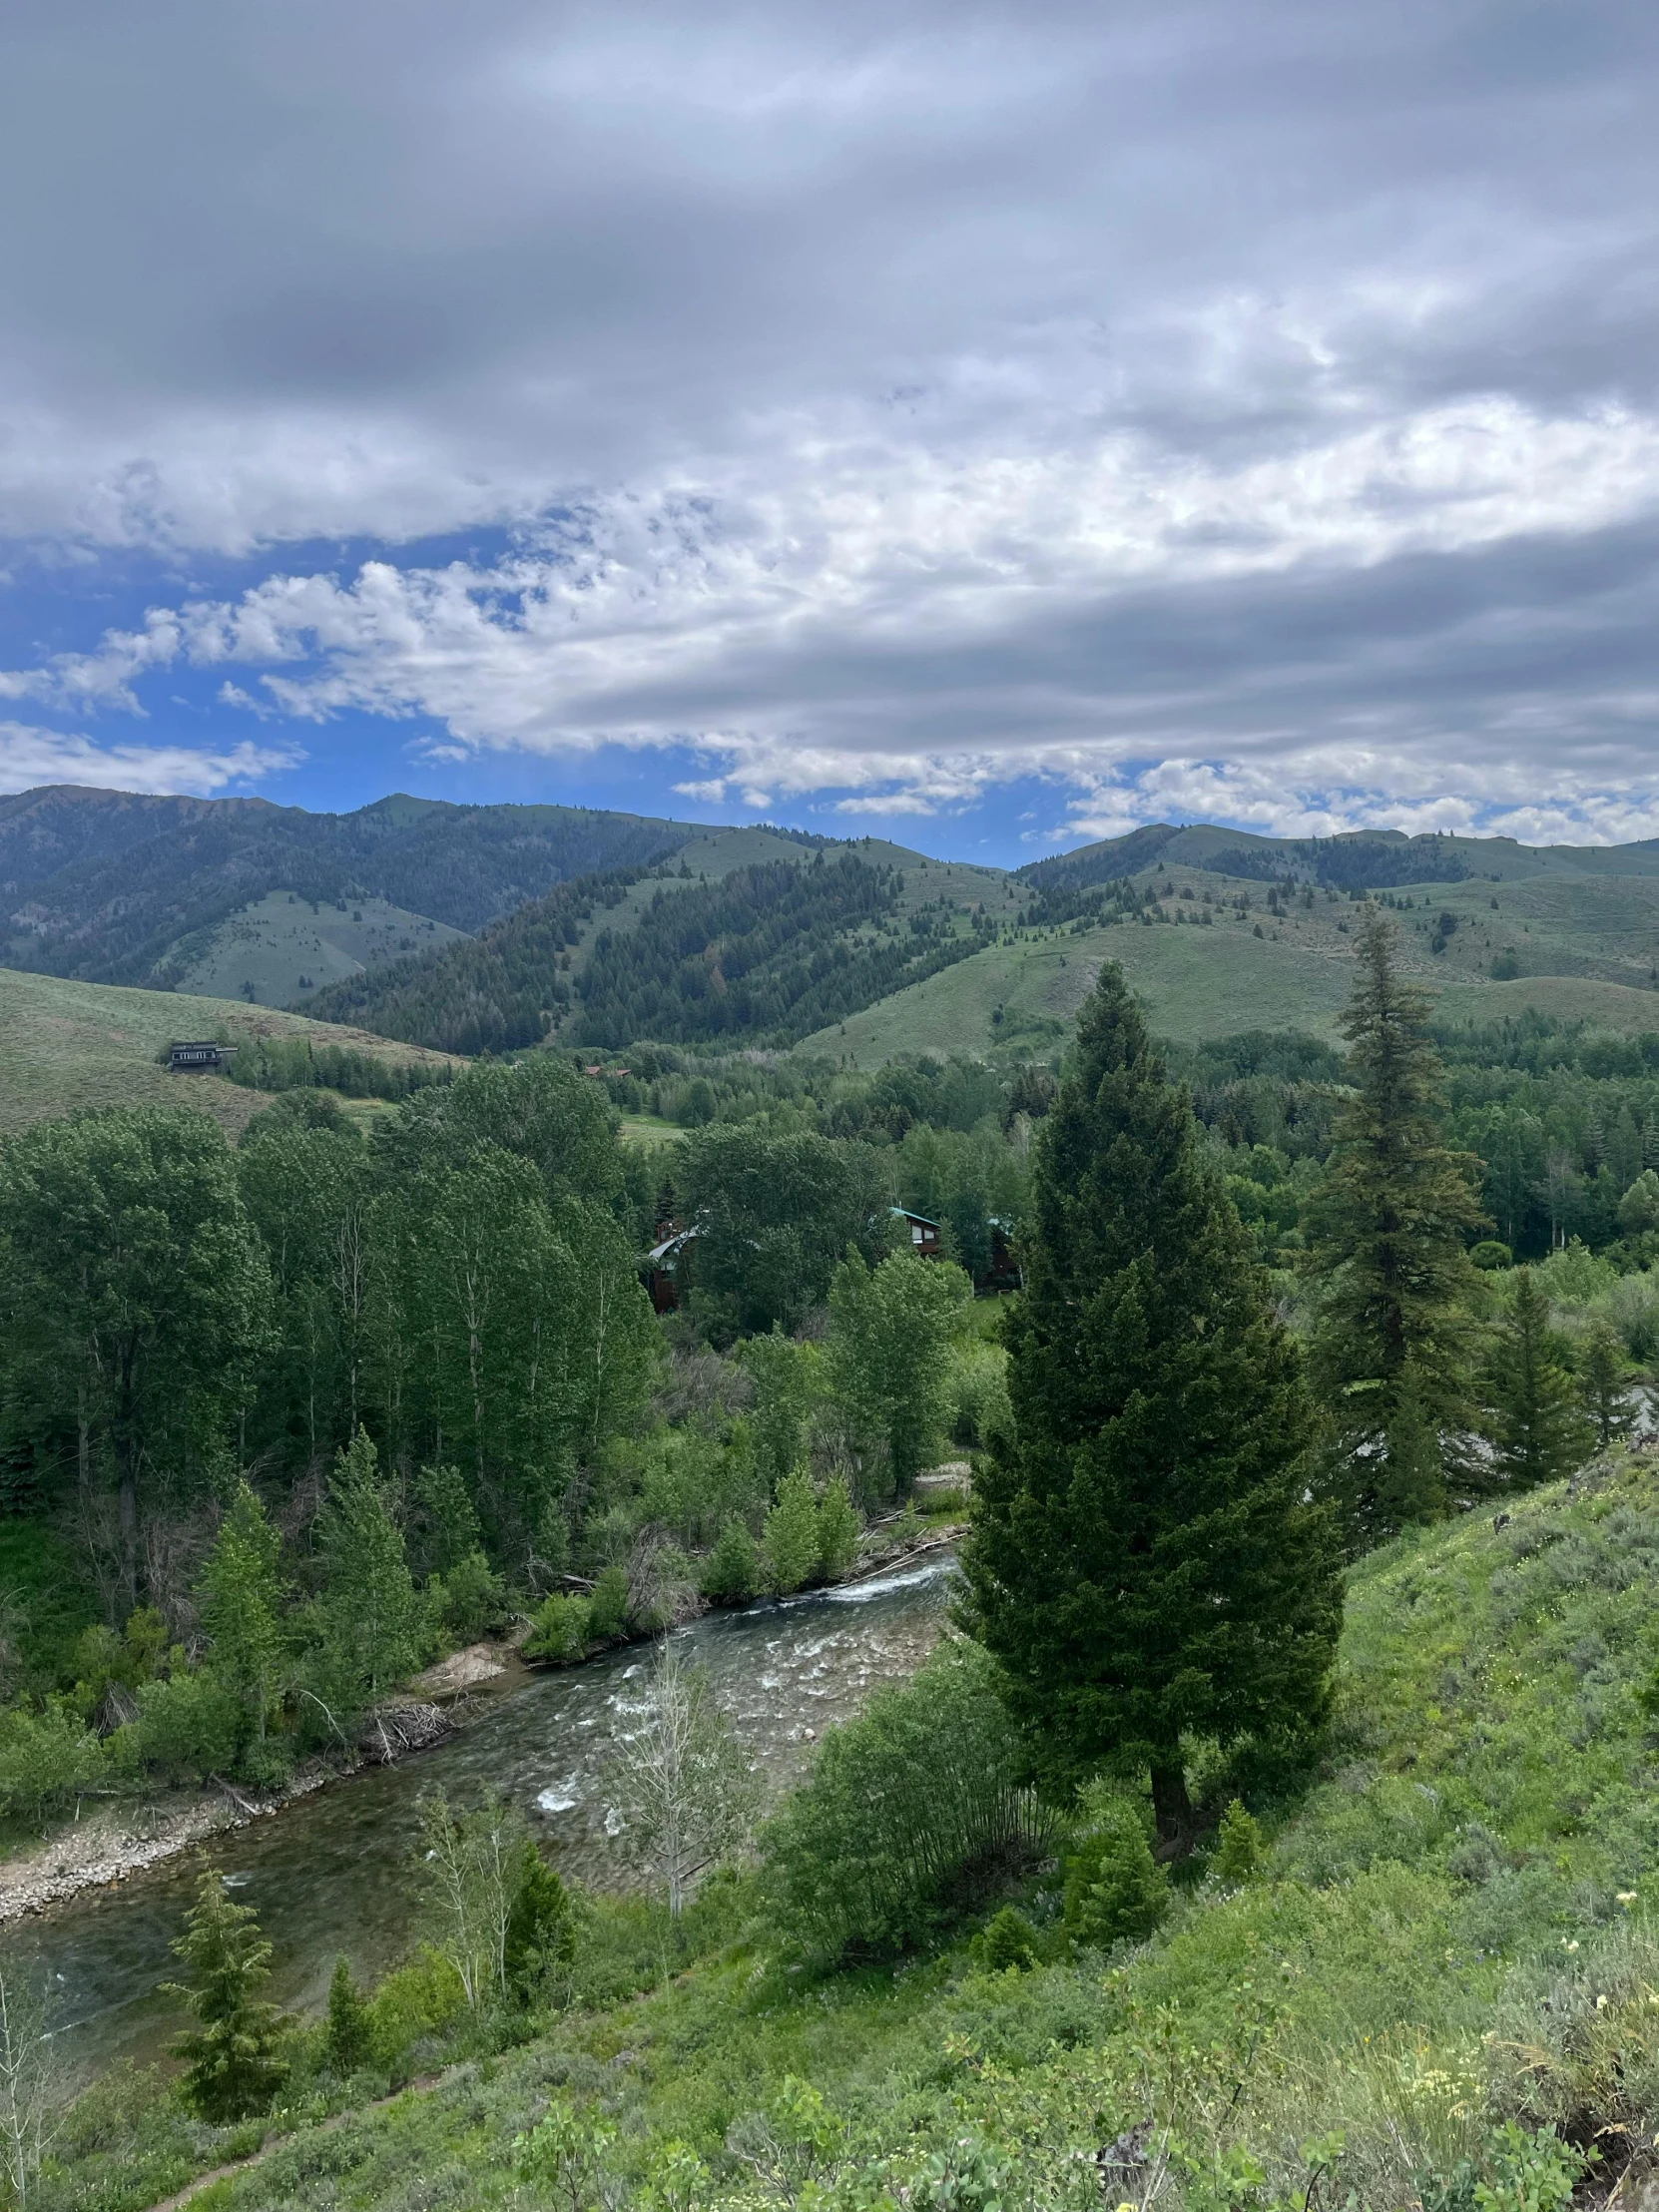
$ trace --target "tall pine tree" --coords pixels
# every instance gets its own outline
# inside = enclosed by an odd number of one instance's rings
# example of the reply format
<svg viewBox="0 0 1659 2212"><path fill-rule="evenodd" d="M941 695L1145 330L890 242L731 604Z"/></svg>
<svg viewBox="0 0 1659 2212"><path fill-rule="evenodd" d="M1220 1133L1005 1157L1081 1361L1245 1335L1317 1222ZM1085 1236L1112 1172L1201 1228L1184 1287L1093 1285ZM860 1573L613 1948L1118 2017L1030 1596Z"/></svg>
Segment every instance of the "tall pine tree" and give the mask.
<svg viewBox="0 0 1659 2212"><path fill-rule="evenodd" d="M1074 1065L1036 1142L1032 1230L1022 1255L1027 1291L1006 1325L1014 1433L995 1441L979 1482L967 1560L969 1622L1000 1663L1005 1695L1051 1782L1066 1782L1103 1764L1149 1770L1161 1839L1177 1847L1193 1829L1180 1744L1183 1735L1282 1734L1314 1723L1324 1710L1341 1609L1337 1536L1329 1509L1310 1497L1308 1464L1317 1426L1294 1347L1277 1321L1247 1235L1208 1158L1185 1091L1172 1084L1116 965L1107 964L1080 1018Z"/></svg>
<svg viewBox="0 0 1659 2212"><path fill-rule="evenodd" d="M1497 1327L1482 1380L1486 1426L1494 1448L1497 1471L1505 1484L1519 1488L1557 1479L1573 1471L1588 1457L1596 1439L1591 1419L1580 1407L1563 1338L1551 1325L1548 1301L1531 1268L1516 1270L1505 1313Z"/></svg>
<svg viewBox="0 0 1659 2212"><path fill-rule="evenodd" d="M1487 1227L1475 1195L1479 1162L1446 1146L1441 1125L1440 1062L1426 1031L1428 998L1398 974L1396 930L1380 906L1367 903L1360 928L1357 988L1342 1021L1355 1088L1335 1127L1332 1155L1308 1211L1310 1269L1322 1282L1310 1364L1340 1432L1354 1536L1363 1539L1387 1533L1405 1521L1432 1518L1444 1505L1436 1461L1443 1438L1464 1433L1472 1422L1468 1401L1469 1306L1474 1280L1464 1235Z"/></svg>

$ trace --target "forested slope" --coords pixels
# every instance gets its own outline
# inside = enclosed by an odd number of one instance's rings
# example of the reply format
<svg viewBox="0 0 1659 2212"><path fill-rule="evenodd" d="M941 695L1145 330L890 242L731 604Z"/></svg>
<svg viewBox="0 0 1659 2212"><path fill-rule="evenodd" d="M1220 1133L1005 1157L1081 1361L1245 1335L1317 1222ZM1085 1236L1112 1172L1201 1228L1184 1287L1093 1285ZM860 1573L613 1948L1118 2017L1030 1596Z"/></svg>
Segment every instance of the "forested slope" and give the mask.
<svg viewBox="0 0 1659 2212"><path fill-rule="evenodd" d="M679 848L689 830L647 818L554 806L469 808L394 797L345 816L316 815L254 801L141 801L122 794L53 789L0 802L0 895L11 964L90 980L172 987L178 978L169 959L174 945L276 889L336 903L360 892L469 932L578 873L643 863Z"/></svg>
<svg viewBox="0 0 1659 2212"><path fill-rule="evenodd" d="M561 1043L616 1050L634 1042L789 1044L964 957L984 941L973 920L951 905L901 911L902 871L845 851L741 866L707 883L668 875L627 915L605 922L640 878L631 869L582 879L534 901L468 942L333 986L306 1002L322 1018L357 1021L380 1032L459 1051L521 1047L555 1034Z"/></svg>

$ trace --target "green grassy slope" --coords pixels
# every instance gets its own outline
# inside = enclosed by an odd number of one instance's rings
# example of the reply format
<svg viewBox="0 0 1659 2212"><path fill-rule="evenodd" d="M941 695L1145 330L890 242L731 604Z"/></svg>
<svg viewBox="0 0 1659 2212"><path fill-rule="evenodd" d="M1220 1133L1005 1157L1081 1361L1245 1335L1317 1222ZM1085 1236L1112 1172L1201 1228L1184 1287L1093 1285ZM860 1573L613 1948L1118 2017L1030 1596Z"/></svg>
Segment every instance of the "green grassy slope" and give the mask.
<svg viewBox="0 0 1659 2212"><path fill-rule="evenodd" d="M1064 1035L1103 955L1120 960L1162 1035L1187 1043L1255 1027L1293 1027L1328 1037L1351 989L1354 907L1320 893L1310 908L1297 899L1278 917L1266 907L1266 887L1167 859L1162 870L1144 868L1134 881L1170 891L1158 910L1192 917L1210 897L1211 927L1168 924L1025 932L808 1039L808 1046L871 1067L902 1051L985 1053L993 1044L1042 1046ZM1396 908L1403 969L1435 993L1445 1017L1488 1021L1530 1006L1628 1032L1659 1029L1659 876L1605 880L1559 873L1517 884L1479 880L1411 886ZM1494 983L1492 962L1512 950L1521 975ZM1438 953L1431 949L1444 913L1457 920Z"/></svg>
<svg viewBox="0 0 1659 2212"><path fill-rule="evenodd" d="M1221 929L1115 927L1024 943L994 946L808 1039L803 1046L872 1068L895 1054L913 1052L985 1053L994 1045L1029 1044L1040 1051L1065 1037L1104 957L1117 959L1146 1003L1158 1033L1183 1042L1247 1029L1294 1027L1334 1038L1334 1019L1349 995L1351 975L1347 961Z"/></svg>
<svg viewBox="0 0 1659 2212"><path fill-rule="evenodd" d="M339 901L313 900L279 888L174 947L168 961L177 992L208 997L249 999L266 1006L288 1006L306 991L387 962L411 950L440 948L466 933L373 896Z"/></svg>
<svg viewBox="0 0 1659 2212"><path fill-rule="evenodd" d="M0 1134L83 1108L142 1105L187 1105L208 1112L234 1136L270 1098L213 1074L175 1074L156 1064L156 1052L179 1037L224 1035L230 1039L310 1035L315 1041L354 1046L396 1061L442 1058L343 1027L231 1001L84 983L0 968Z"/></svg>
<svg viewBox="0 0 1659 2212"><path fill-rule="evenodd" d="M613 2131L599 2156L609 2201L702 2204L785 2202L809 2181L819 2205L869 2204L879 2186L917 2205L1107 2206L1093 2157L1124 2128L1150 2120L1173 2157L1166 2207L1410 2206L1487 2207L1567 2207L1565 2193L1500 2193L1505 2159L1567 2162L1526 2142L1544 2127L1601 2150L1605 2188L1659 2114L1658 1813L1651 1728L1636 1694L1654 1665L1649 1628L1659 1590L1659 1469L1651 1455L1613 1456L1563 1487L1393 1543L1353 1572L1333 1728L1322 1771L1278 1800L1257 1781L1271 1851L1259 1877L1231 1889L1198 1868L1159 1936L997 1976L974 1971L964 1946L903 1966L801 1978L771 1954L742 1887L706 1898L681 1935L673 1979L667 1931L616 1908L596 1925L585 1969L591 2008L551 2019L542 2038L325 2133L303 2124L261 2165L216 2190L216 2208L501 2206L528 2201L516 2140L551 2108L569 2115L572 2158L595 2123ZM631 1941L645 1994L617 2004L599 1994ZM1195 1777L1216 1800L1239 1786L1208 1754ZM172 2170L215 2154L200 2130ZM662 2192L677 2157L681 2196Z"/></svg>

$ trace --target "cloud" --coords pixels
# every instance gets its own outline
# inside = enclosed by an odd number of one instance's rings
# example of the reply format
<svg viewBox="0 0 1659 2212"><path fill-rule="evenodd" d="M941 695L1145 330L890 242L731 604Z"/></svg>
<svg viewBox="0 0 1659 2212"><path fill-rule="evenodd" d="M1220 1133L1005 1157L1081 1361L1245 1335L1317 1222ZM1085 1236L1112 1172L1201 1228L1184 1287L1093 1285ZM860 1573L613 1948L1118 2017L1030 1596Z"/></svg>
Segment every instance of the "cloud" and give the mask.
<svg viewBox="0 0 1659 2212"><path fill-rule="evenodd" d="M482 23L425 0L212 12L198 0L156 0L140 20L48 15L0 31L0 181L32 218L0 238L0 527L21 562L86 563L83 628L14 658L0 695L45 716L167 715L162 683L214 671L221 709L276 735L371 716L409 725L419 754L451 768L490 753L563 763L625 748L701 804L948 816L1033 777L1053 788L1052 830L1074 836L1172 812L1278 829L1532 824L1598 838L1653 820L1659 505L1656 40L1634 4L1516 14L1491 0L1054 3L808 1L793 9L500 5ZM102 580L148 560L151 612L102 636ZM249 588L181 584L229 557L253 564Z"/></svg>
<svg viewBox="0 0 1659 2212"><path fill-rule="evenodd" d="M175 745L100 747L87 738L9 722L0 722L0 793L15 793L46 784L74 784L148 794L216 795L233 786L250 787L296 766L301 757L292 750L242 744L225 753L206 753Z"/></svg>

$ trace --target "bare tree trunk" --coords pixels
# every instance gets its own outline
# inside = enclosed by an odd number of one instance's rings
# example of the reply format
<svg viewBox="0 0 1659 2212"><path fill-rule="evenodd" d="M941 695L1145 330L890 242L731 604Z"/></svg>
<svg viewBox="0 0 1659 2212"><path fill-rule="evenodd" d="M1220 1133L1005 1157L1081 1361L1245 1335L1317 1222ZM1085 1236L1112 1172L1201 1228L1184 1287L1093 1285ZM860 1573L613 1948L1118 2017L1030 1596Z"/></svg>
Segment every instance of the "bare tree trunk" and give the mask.
<svg viewBox="0 0 1659 2212"><path fill-rule="evenodd" d="M1196 1827L1196 1816L1189 1796L1183 1767L1177 1758L1173 1764L1152 1766L1151 1781L1160 1857L1180 1857L1189 1849Z"/></svg>

